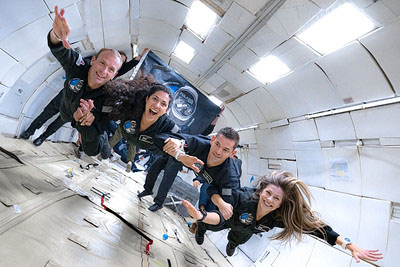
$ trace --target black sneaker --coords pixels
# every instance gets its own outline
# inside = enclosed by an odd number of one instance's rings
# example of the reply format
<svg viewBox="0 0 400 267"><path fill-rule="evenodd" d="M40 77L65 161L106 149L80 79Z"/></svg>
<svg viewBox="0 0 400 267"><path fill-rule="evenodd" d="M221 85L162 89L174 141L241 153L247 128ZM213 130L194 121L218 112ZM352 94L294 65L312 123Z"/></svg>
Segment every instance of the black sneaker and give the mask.
<svg viewBox="0 0 400 267"><path fill-rule="evenodd" d="M234 254L236 247L237 246L235 246L229 241L226 247L226 252L227 256L232 256Z"/></svg>
<svg viewBox="0 0 400 267"><path fill-rule="evenodd" d="M154 204L148 208L150 211L155 212L160 209L164 207L163 206L158 204Z"/></svg>
<svg viewBox="0 0 400 267"><path fill-rule="evenodd" d="M41 135L33 141L33 143L35 146L39 146L45 141L47 137L42 135Z"/></svg>
<svg viewBox="0 0 400 267"><path fill-rule="evenodd" d="M30 136L33 135L33 132L30 131L29 128L21 134L20 137L21 138L26 140L29 139Z"/></svg>
<svg viewBox="0 0 400 267"><path fill-rule="evenodd" d="M108 159L111 155L111 148L108 141L106 140L105 140L102 147L100 154L102 159Z"/></svg>
<svg viewBox="0 0 400 267"><path fill-rule="evenodd" d="M196 242L198 245L202 245L204 242L204 235L206 231L206 229L204 229L204 223L200 222L198 222L197 225L196 233L195 234L195 238Z"/></svg>
<svg viewBox="0 0 400 267"><path fill-rule="evenodd" d="M150 192L146 190L143 191L139 193L138 193L137 197L138 195L139 200L141 200L141 198L145 196L151 195L154 193L150 191Z"/></svg>

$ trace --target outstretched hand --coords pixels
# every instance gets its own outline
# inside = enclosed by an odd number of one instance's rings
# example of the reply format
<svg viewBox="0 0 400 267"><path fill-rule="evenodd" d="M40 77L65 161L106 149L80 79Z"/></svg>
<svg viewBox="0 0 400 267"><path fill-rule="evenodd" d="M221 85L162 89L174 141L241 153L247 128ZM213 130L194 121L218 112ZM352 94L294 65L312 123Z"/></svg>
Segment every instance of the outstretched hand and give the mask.
<svg viewBox="0 0 400 267"><path fill-rule="evenodd" d="M163 151L167 153L172 156L175 156L176 151L180 149L182 142L179 140L175 138L167 138L164 142L165 144L163 148Z"/></svg>
<svg viewBox="0 0 400 267"><path fill-rule="evenodd" d="M356 262L359 263L361 259L364 260L373 261L377 261L383 258L381 253L378 253L379 250L368 250L361 248L354 244L351 244L346 247L352 252L352 255Z"/></svg>
<svg viewBox="0 0 400 267"><path fill-rule="evenodd" d="M62 9L61 9L59 13L58 8L58 6L55 6L55 16L53 24L53 32L56 36L58 38L62 41L63 44L66 49L70 49L70 45L68 41L68 39L70 32L70 28L64 16L66 10Z"/></svg>
<svg viewBox="0 0 400 267"><path fill-rule="evenodd" d="M197 158L197 157L184 154L186 155L180 155L179 159L186 167L190 168L196 172L197 173L201 172L200 171L199 166L198 168L199 163L200 165L204 165L204 162Z"/></svg>

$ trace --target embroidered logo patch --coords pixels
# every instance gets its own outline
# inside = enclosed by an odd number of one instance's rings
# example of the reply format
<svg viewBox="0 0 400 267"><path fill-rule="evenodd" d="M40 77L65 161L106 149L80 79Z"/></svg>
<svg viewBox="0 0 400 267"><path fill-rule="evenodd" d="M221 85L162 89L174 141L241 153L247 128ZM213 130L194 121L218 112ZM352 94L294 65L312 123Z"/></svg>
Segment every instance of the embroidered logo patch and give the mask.
<svg viewBox="0 0 400 267"><path fill-rule="evenodd" d="M79 92L82 88L84 83L84 81L79 79L80 78L74 78L69 81L69 86L70 90L71 90L75 93Z"/></svg>
<svg viewBox="0 0 400 267"><path fill-rule="evenodd" d="M132 120L130 121L126 121L124 124L124 129L127 133L132 134L134 134L136 131L136 125L137 125L136 121Z"/></svg>
<svg viewBox="0 0 400 267"><path fill-rule="evenodd" d="M139 137L139 141L144 142L151 144L153 144L152 137L150 136L144 135L140 135Z"/></svg>
<svg viewBox="0 0 400 267"><path fill-rule="evenodd" d="M254 218L252 214L250 213L243 213L240 215L240 219L241 223L246 224L244 225L249 225L253 222Z"/></svg>
<svg viewBox="0 0 400 267"><path fill-rule="evenodd" d="M202 177L207 181L207 183L211 184L213 181L213 179L211 175L204 169L202 169L199 174Z"/></svg>
<svg viewBox="0 0 400 267"><path fill-rule="evenodd" d="M76 62L77 67L78 66L83 65L85 65L85 61L83 59L81 55L80 54Z"/></svg>

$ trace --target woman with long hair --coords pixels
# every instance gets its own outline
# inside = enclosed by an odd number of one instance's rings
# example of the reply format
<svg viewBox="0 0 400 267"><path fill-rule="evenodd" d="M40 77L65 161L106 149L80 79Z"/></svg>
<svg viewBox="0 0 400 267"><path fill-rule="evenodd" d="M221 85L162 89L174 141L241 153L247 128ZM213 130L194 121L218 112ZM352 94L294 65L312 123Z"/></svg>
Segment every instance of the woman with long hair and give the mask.
<svg viewBox="0 0 400 267"><path fill-rule="evenodd" d="M357 262L361 259L376 261L383 258L377 250L366 250L359 247L348 239L340 236L328 225L319 218L317 213L311 210L310 204L311 195L306 184L293 176L288 171L274 171L272 174L261 177L256 188L240 188L234 192L234 207L233 216L229 219L225 221L218 211L212 212L199 211L187 201L182 201L188 212L192 217L198 220L198 226L196 232L196 242L202 245L206 230L217 231L224 229L231 228L228 237L229 241L226 248L226 252L228 256L232 256L237 246L248 241L253 234L262 232L266 232L276 227L284 228L283 230L271 238L288 242L293 237L301 242L303 234L310 234L325 240L332 246L336 244L341 246L345 249L349 249Z"/></svg>
<svg viewBox="0 0 400 267"><path fill-rule="evenodd" d="M135 79L131 80L118 79L110 82L105 85L108 97L107 104L113 107L110 113L111 120L120 120L120 124L113 136L109 141L111 148L122 138L128 141L127 171L129 170L135 155L136 146L157 154L161 152L152 142L152 138L155 134L162 133L175 133L179 131L179 127L166 115L172 99L171 89L161 84L157 83L152 75L139 72Z"/></svg>

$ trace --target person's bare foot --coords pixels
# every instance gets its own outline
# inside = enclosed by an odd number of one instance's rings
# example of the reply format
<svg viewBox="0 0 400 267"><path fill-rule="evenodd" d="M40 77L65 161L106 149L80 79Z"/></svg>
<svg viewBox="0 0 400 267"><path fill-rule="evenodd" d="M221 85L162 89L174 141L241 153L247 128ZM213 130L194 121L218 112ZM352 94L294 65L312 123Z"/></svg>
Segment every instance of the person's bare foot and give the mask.
<svg viewBox="0 0 400 267"><path fill-rule="evenodd" d="M201 219L203 217L202 213L193 206L189 201L183 200L182 201L182 202L187 211L191 217L197 220Z"/></svg>

